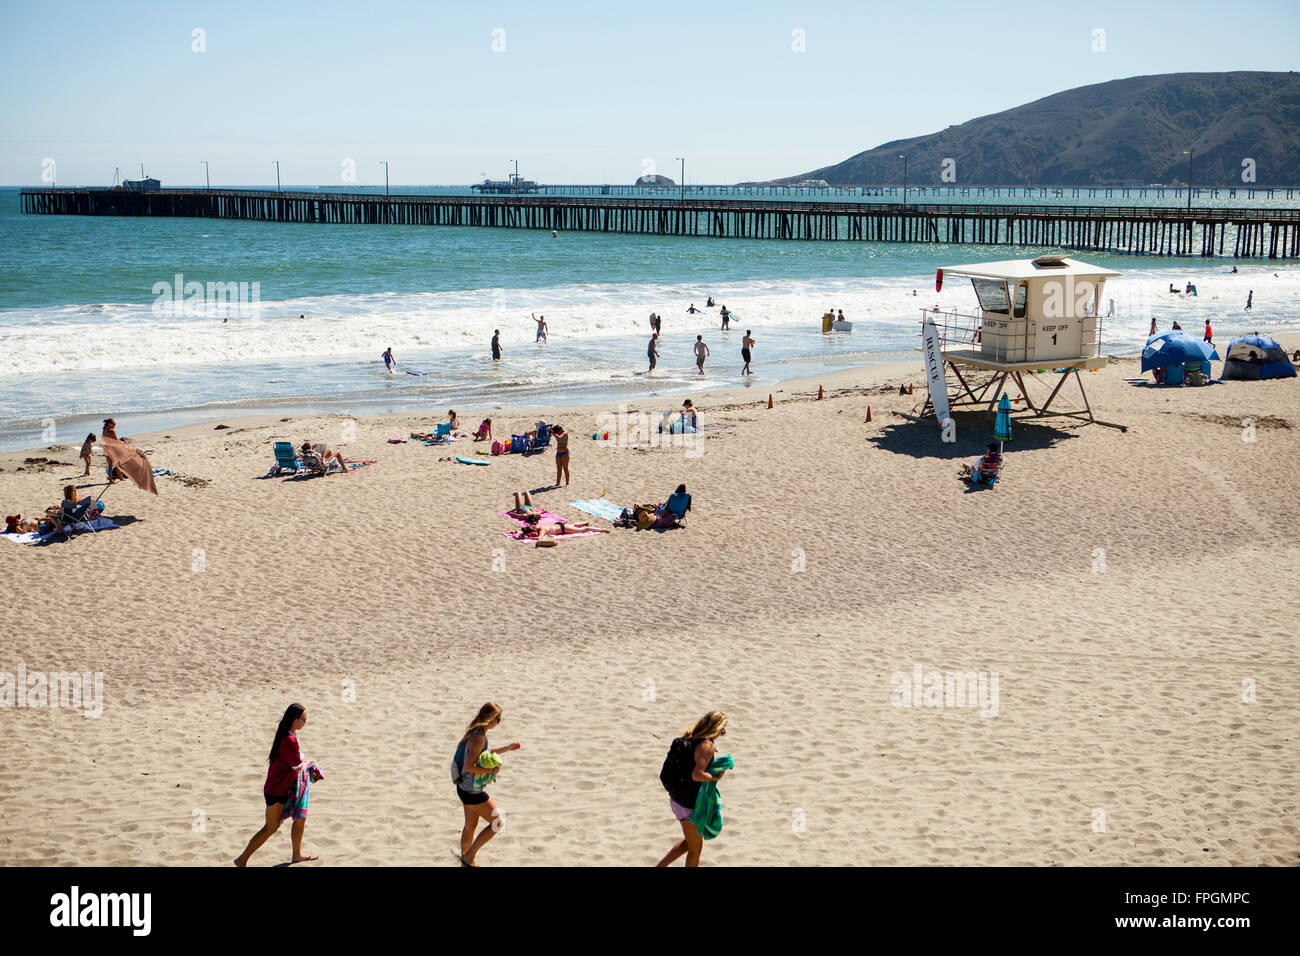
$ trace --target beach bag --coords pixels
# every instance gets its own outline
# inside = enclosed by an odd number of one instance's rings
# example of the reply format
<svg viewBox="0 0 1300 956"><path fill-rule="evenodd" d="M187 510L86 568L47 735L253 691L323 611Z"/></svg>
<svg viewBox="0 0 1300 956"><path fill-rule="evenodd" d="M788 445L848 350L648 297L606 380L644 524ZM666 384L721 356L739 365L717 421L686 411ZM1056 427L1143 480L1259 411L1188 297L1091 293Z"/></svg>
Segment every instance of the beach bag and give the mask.
<svg viewBox="0 0 1300 956"><path fill-rule="evenodd" d="M672 799L682 806L693 808L695 803L695 782L692 778L695 762L695 749L696 741L680 737L673 740L661 769L660 780L662 785Z"/></svg>
<svg viewBox="0 0 1300 956"><path fill-rule="evenodd" d="M653 507L645 505L636 505L634 513L636 523L638 530L644 530L653 526L658 518Z"/></svg>
<svg viewBox="0 0 1300 956"><path fill-rule="evenodd" d="M503 444L499 441L494 441L491 446L491 454L494 456L498 456L502 454L504 450Z"/></svg>

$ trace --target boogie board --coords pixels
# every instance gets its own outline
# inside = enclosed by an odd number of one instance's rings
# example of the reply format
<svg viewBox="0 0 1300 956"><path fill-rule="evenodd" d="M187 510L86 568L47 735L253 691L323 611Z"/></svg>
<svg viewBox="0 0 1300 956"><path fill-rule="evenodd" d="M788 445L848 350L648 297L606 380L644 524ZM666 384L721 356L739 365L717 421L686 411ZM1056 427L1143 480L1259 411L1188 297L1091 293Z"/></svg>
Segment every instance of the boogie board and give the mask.
<svg viewBox="0 0 1300 956"><path fill-rule="evenodd" d="M410 369L403 369L408 374L419 376L424 376L428 374L426 371L416 370Z"/></svg>
<svg viewBox="0 0 1300 956"><path fill-rule="evenodd" d="M459 462L471 465L476 465L485 466L490 463L486 461L482 461L460 456L455 459Z"/></svg>

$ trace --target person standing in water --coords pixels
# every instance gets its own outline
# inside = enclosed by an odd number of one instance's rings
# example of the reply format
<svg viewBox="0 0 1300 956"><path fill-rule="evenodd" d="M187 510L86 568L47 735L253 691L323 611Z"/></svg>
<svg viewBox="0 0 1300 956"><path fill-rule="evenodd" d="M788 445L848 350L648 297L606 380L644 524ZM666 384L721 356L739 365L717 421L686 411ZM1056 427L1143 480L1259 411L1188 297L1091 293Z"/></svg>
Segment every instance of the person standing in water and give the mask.
<svg viewBox="0 0 1300 956"><path fill-rule="evenodd" d="M750 366L752 355L751 349L754 347L755 341L752 336L752 330L746 330L742 343L741 353L744 364L742 371L742 375L753 375Z"/></svg>
<svg viewBox="0 0 1300 956"><path fill-rule="evenodd" d="M495 330L491 341L492 361L499 361L501 357L501 350L499 342L499 330Z"/></svg>
<svg viewBox="0 0 1300 956"><path fill-rule="evenodd" d="M485 788L494 779L501 767L483 767L478 764L481 753L499 754L521 749L521 744L517 740L501 748L489 748L486 732L499 726L503 709L491 701L482 706L467 728L458 745L453 757L451 771L457 795L463 805L464 823L460 840L459 860L464 867L476 867L475 856L504 824L504 818ZM476 822L481 819L486 824L475 837L474 832Z"/></svg>
<svg viewBox="0 0 1300 956"><path fill-rule="evenodd" d="M696 308L692 302L687 310L689 314L703 314L703 310Z"/></svg>
<svg viewBox="0 0 1300 956"><path fill-rule="evenodd" d="M536 341L548 341L548 334L547 325L544 316L539 319L534 312L532 315L533 321L537 324Z"/></svg>
<svg viewBox="0 0 1300 956"><path fill-rule="evenodd" d="M730 313L725 305L723 305L720 312L721 320L721 330L729 330L730 317Z"/></svg>
<svg viewBox="0 0 1300 956"><path fill-rule="evenodd" d="M1248 296L1247 301L1245 306L1245 310L1251 310L1253 306L1253 290L1248 290Z"/></svg>
<svg viewBox="0 0 1300 956"><path fill-rule="evenodd" d="M715 710L705 715L673 741L660 773L660 779L669 796L670 811L681 826L683 836L657 864L657 868L667 867L685 854L687 867L698 867L704 842L695 825L690 822L701 784L720 781L726 770L721 771L715 776L708 771L715 757L718 738L726 735L727 719L725 714Z"/></svg>
<svg viewBox="0 0 1300 956"><path fill-rule="evenodd" d="M1154 337L1157 333L1157 318L1153 315L1150 328L1148 335L1150 337Z"/></svg>
<svg viewBox="0 0 1300 956"><path fill-rule="evenodd" d="M303 763L296 734L308 722L304 705L293 703L288 706L276 730L268 759L268 774L264 785L265 811L265 824L250 840L245 849L234 861L236 867L245 867L253 854L279 829L285 805L293 795L299 769ZM305 855L301 847L306 818L296 818L291 827L292 863L316 860L316 856Z"/></svg>
<svg viewBox="0 0 1300 956"><path fill-rule="evenodd" d="M704 375L704 366L705 360L709 353L708 345L703 342L702 335L697 335L697 341L694 346L694 350L696 357L696 363L699 370L698 374Z"/></svg>
<svg viewBox="0 0 1300 956"><path fill-rule="evenodd" d="M1210 319L1208 317L1205 322L1204 342L1210 344L1213 348L1212 335L1212 328Z"/></svg>
<svg viewBox="0 0 1300 956"><path fill-rule="evenodd" d="M386 368L389 374L393 374L395 359L390 345L381 356L386 366Z"/></svg>
<svg viewBox="0 0 1300 956"><path fill-rule="evenodd" d="M658 332L652 333L652 335L647 347L647 354L649 361L649 367L647 372L653 372L656 366L659 354L657 346Z"/></svg>

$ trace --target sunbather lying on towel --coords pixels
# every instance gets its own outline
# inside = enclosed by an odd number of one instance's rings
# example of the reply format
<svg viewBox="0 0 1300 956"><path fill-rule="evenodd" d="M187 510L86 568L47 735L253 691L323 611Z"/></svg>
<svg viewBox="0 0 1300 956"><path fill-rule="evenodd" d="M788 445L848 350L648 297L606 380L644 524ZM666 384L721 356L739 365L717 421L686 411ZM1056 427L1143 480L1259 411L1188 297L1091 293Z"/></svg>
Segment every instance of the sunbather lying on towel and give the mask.
<svg viewBox="0 0 1300 956"><path fill-rule="evenodd" d="M600 529L592 527L585 521L570 522L562 519L557 523L542 523L538 509L533 505L529 492L515 492L515 507L508 514L527 523L527 527L523 529L522 534L525 538L536 538L593 532L600 533L608 533L608 529Z"/></svg>

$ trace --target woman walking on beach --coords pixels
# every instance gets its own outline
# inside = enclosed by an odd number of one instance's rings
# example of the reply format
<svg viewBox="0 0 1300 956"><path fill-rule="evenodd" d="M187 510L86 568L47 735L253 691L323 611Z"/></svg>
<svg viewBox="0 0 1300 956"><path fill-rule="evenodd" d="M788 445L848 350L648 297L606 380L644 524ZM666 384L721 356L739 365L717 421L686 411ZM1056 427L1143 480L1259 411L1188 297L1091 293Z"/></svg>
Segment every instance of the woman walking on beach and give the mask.
<svg viewBox="0 0 1300 956"><path fill-rule="evenodd" d="M298 772L303 762L295 733L307 723L306 707L295 702L288 706L277 728L268 758L269 767L264 789L266 816L264 825L250 840L244 851L233 861L237 867L245 867L253 854L279 829L285 805L293 795ZM291 827L292 863L316 860L316 856L304 855L301 845L306 821L305 817L295 819Z"/></svg>
<svg viewBox="0 0 1300 956"><path fill-rule="evenodd" d="M500 765L488 767L478 765L482 753L499 754L520 749L522 745L517 740L501 748L489 748L486 732L499 726L503 709L491 701L482 706L467 728L458 745L452 760L452 776L464 813L464 824L461 836L459 860L463 866L474 867L477 853L496 833L504 823L504 819L485 788L500 770ZM474 831L476 821L482 819L485 825L475 838Z"/></svg>
<svg viewBox="0 0 1300 956"><path fill-rule="evenodd" d="M702 782L720 781L726 770L713 775L708 770L715 757L717 739L726 735L727 716L715 710L709 712L673 741L661 770L660 779L669 795L670 810L681 826L683 837L655 866L666 867L685 854L687 867L699 867L704 839L690 821Z"/></svg>

